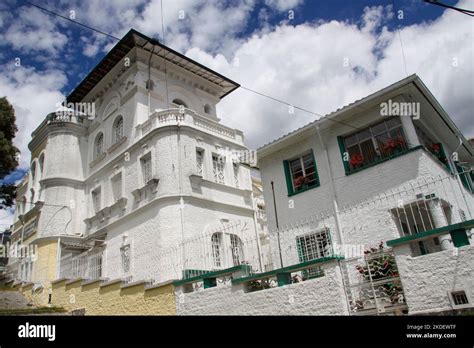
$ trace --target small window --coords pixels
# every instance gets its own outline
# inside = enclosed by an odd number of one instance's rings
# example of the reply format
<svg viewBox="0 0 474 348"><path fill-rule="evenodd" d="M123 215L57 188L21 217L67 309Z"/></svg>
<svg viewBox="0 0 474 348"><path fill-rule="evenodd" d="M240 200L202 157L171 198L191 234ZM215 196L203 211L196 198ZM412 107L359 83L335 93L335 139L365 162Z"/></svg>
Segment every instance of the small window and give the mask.
<svg viewBox="0 0 474 348"><path fill-rule="evenodd" d="M174 104L179 106L183 106L183 107L187 108L187 104L183 101L180 99L175 99L171 102Z"/></svg>
<svg viewBox="0 0 474 348"><path fill-rule="evenodd" d="M319 186L319 180L315 161L312 151L310 153L292 160L284 161L285 171L288 189L290 195L310 188Z"/></svg>
<svg viewBox="0 0 474 348"><path fill-rule="evenodd" d="M100 211L101 207L101 190L102 189L98 188L94 190L93 190L91 194L92 196L92 200L94 211L95 212L96 212Z"/></svg>
<svg viewBox="0 0 474 348"><path fill-rule="evenodd" d="M148 153L141 158L142 175L143 179L143 184L147 184L152 178L152 166L151 153Z"/></svg>
<svg viewBox="0 0 474 348"><path fill-rule="evenodd" d="M116 202L122 198L122 173L120 173L116 175L111 179L111 182L113 197L114 202Z"/></svg>
<svg viewBox="0 0 474 348"><path fill-rule="evenodd" d="M243 260L243 251L241 239L236 235L234 234L230 234L231 250L232 255L233 265L236 266L240 265Z"/></svg>
<svg viewBox="0 0 474 348"><path fill-rule="evenodd" d="M211 108L209 104L206 104L204 107L204 111L206 114L210 114L211 112Z"/></svg>
<svg viewBox="0 0 474 348"><path fill-rule="evenodd" d="M44 158L45 160L44 154L42 154L39 159L39 170L41 175L41 177L44 171Z"/></svg>
<svg viewBox="0 0 474 348"><path fill-rule="evenodd" d="M225 182L224 170L225 168L225 159L220 156L213 154L212 158L213 162L213 169L214 181L218 183L224 184Z"/></svg>
<svg viewBox="0 0 474 348"><path fill-rule="evenodd" d="M130 249L130 245L125 245L120 248L121 260L121 264L122 272L124 273L128 273L130 270L130 256L131 251Z"/></svg>
<svg viewBox="0 0 474 348"><path fill-rule="evenodd" d="M204 150L200 149L196 149L196 168L198 175L203 175L203 171L204 155Z"/></svg>
<svg viewBox="0 0 474 348"><path fill-rule="evenodd" d="M221 255L222 233L217 232L219 233L214 233L211 238L212 246L212 253L215 267L221 267Z"/></svg>
<svg viewBox="0 0 474 348"><path fill-rule="evenodd" d="M120 116L115 120L113 128L113 140L114 144L120 141L123 137L123 118L124 117Z"/></svg>
<svg viewBox="0 0 474 348"><path fill-rule="evenodd" d="M457 292L452 292L451 294L454 304L454 305L459 306L469 304L468 298L467 297L465 291L455 291Z"/></svg>
<svg viewBox="0 0 474 348"><path fill-rule="evenodd" d="M99 133L96 137L94 144L94 159L96 159L100 157L103 153L104 143L104 138L103 133Z"/></svg>
<svg viewBox="0 0 474 348"><path fill-rule="evenodd" d="M329 234L329 230L323 230L323 231L311 233L297 237L296 241L299 260L301 262L305 262L323 257L330 256L331 252L330 253L331 242Z"/></svg>
<svg viewBox="0 0 474 348"><path fill-rule="evenodd" d="M36 162L33 162L32 166L31 167L31 174L32 184L33 186L36 178Z"/></svg>

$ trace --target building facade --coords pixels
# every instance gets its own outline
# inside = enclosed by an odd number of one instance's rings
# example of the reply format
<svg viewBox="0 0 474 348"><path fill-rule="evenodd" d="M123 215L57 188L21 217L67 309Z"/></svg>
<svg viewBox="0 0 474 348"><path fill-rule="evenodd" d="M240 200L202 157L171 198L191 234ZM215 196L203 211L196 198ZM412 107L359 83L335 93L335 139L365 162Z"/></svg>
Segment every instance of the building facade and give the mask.
<svg viewBox="0 0 474 348"><path fill-rule="evenodd" d="M206 271L239 265L247 260L253 260L255 269L260 269L260 256L243 249L243 241L252 241L257 247L263 234L258 214L250 167L242 163L241 156L247 153L242 132L222 125L216 113L216 105L220 99L237 88L238 84L145 36L132 29L86 77L67 98L67 106L75 107L50 114L33 133L29 147L31 151L31 169L19 187L12 239L17 245L29 246L31 257L22 257L11 263L11 273L25 281L40 282L64 278L145 280L153 284ZM81 111L94 110L94 115ZM195 256L205 254L206 258Z"/></svg>

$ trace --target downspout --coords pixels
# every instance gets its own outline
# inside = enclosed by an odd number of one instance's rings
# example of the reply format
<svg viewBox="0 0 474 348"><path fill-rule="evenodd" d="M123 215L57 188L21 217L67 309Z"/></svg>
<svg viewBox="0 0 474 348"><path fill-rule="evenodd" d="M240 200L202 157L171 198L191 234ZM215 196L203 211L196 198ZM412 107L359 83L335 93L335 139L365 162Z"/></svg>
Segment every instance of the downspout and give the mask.
<svg viewBox="0 0 474 348"><path fill-rule="evenodd" d="M150 117L151 113L151 91L152 87L151 74L151 60L154 53L155 47L155 45L154 44L150 54L148 62L148 79L146 85L147 89L148 105L148 118Z"/></svg>
<svg viewBox="0 0 474 348"><path fill-rule="evenodd" d="M283 262L281 249L280 234L278 216L276 203L274 187L274 183L275 182L271 181L272 192L274 209L275 215L275 219L277 231L277 235L278 247L280 259L280 267L283 268Z"/></svg>
<svg viewBox="0 0 474 348"><path fill-rule="evenodd" d="M340 220L337 198L334 181L331 168L330 161L328 154L327 149L322 139L320 132L319 125L317 125L316 129L321 146L324 152L325 161L328 169L328 173L330 180L330 184L333 197L334 216L336 223L336 234L338 239L339 245L343 245L342 230ZM337 261L341 275L343 289L346 300L347 309L349 316L351 313L350 300L349 300L346 282L344 276L342 264L341 260L337 260Z"/></svg>
<svg viewBox="0 0 474 348"><path fill-rule="evenodd" d="M450 157L450 163L453 168L453 170L456 174L456 179L461 192L462 194L463 187L458 170L454 162L453 156L458 150L462 145L462 139L457 135L455 136L457 136L459 140L459 144L455 150L453 152ZM461 194L461 196L462 196L467 209L472 220L473 216L473 215L471 210L467 202L465 195Z"/></svg>
<svg viewBox="0 0 474 348"><path fill-rule="evenodd" d="M262 256L260 244L260 238L258 234L258 223L257 219L258 209L257 204L252 191L251 196L253 204L254 216L254 224L256 239L259 264L261 272L264 272L263 267Z"/></svg>
<svg viewBox="0 0 474 348"><path fill-rule="evenodd" d="M319 126L316 126L316 128L321 147L322 147L327 168L328 168L328 173L330 180L330 184L333 197L333 201L334 215L336 223L336 234L339 244L341 245L343 244L342 231L340 220L339 211L336 192L335 188L334 179L332 173L330 162L326 146L323 142L320 132Z"/></svg>

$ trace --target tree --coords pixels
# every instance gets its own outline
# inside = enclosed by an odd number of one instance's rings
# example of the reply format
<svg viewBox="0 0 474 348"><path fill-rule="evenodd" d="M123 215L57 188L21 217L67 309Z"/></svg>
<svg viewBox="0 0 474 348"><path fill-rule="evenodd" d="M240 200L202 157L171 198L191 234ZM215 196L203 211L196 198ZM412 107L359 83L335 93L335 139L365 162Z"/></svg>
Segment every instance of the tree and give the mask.
<svg viewBox="0 0 474 348"><path fill-rule="evenodd" d="M2 180L18 166L18 157L20 150L13 145L13 140L17 131L16 121L14 109L5 96L0 99L0 180ZM4 209L13 205L16 193L16 185L2 182L0 185L0 209Z"/></svg>

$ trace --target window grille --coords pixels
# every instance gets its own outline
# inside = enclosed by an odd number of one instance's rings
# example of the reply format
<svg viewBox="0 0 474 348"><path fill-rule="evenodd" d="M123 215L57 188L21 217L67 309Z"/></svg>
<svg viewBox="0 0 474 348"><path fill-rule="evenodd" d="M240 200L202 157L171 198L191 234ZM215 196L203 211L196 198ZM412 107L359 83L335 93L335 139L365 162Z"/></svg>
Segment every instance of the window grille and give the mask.
<svg viewBox="0 0 474 348"><path fill-rule="evenodd" d="M204 150L200 149L196 149L196 167L198 175L203 175L203 168L204 154Z"/></svg>
<svg viewBox="0 0 474 348"><path fill-rule="evenodd" d="M213 169L214 181L218 183L224 184L225 182L224 170L225 168L225 162L223 158L221 158L217 155L213 155L212 157L213 163Z"/></svg>
<svg viewBox="0 0 474 348"><path fill-rule="evenodd" d="M300 191L305 188L312 187L318 184L318 180L316 170L315 162L312 153L310 153L303 156L293 160L289 160L289 166L291 174L291 178L294 192Z"/></svg>
<svg viewBox="0 0 474 348"><path fill-rule="evenodd" d="M148 153L148 154L142 157L141 160L142 171L143 179L143 183L146 185L152 178L152 168L151 153Z"/></svg>

